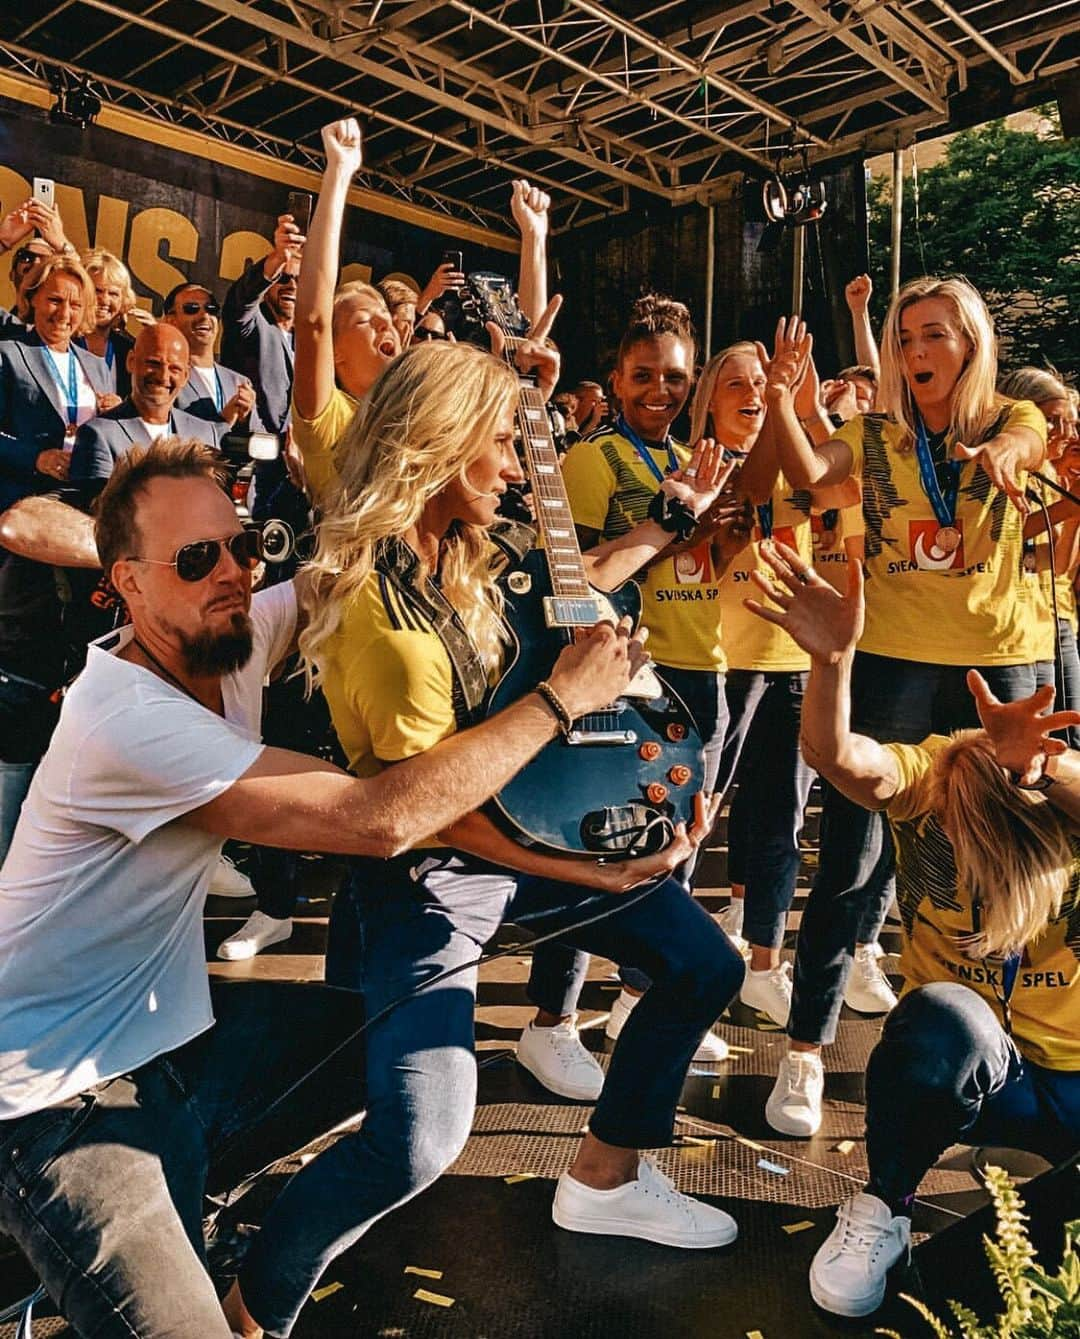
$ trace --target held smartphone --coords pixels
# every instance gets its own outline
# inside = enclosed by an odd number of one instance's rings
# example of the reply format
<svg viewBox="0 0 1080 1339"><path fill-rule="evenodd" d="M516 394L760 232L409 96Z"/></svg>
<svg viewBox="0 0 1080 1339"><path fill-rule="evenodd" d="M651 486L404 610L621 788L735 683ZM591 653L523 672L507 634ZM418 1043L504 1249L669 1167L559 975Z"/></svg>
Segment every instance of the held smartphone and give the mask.
<svg viewBox="0 0 1080 1339"><path fill-rule="evenodd" d="M33 182L33 198L51 209L55 207L55 192L53 179L34 177Z"/></svg>
<svg viewBox="0 0 1080 1339"><path fill-rule="evenodd" d="M313 198L310 193L299 191L290 191L287 200L286 212L292 215L295 223L301 233L306 236L309 228L312 210Z"/></svg>
<svg viewBox="0 0 1080 1339"><path fill-rule="evenodd" d="M448 250L443 252L440 264L443 265L449 264L458 272L462 271L462 252L459 250Z"/></svg>

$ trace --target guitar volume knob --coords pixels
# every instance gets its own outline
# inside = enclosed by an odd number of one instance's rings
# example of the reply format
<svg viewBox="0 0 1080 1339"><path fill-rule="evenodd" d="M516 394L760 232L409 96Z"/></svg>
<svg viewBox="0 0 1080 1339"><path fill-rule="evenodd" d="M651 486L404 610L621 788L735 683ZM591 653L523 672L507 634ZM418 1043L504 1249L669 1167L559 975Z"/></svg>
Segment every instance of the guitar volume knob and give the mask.
<svg viewBox="0 0 1080 1339"><path fill-rule="evenodd" d="M639 756L645 761L654 761L661 755L662 749L660 744L655 741L645 741L639 747Z"/></svg>
<svg viewBox="0 0 1080 1339"><path fill-rule="evenodd" d="M646 790L646 796L651 803L658 805L664 802L668 794L668 788L663 784L659 782L654 782L649 784Z"/></svg>
<svg viewBox="0 0 1080 1339"><path fill-rule="evenodd" d="M679 786L685 785L690 779L691 775L691 769L685 765L680 764L672 767L668 773L668 778L674 786Z"/></svg>
<svg viewBox="0 0 1080 1339"><path fill-rule="evenodd" d="M683 742L687 737L687 727L682 722L675 722L670 724L666 728L667 738L673 742Z"/></svg>

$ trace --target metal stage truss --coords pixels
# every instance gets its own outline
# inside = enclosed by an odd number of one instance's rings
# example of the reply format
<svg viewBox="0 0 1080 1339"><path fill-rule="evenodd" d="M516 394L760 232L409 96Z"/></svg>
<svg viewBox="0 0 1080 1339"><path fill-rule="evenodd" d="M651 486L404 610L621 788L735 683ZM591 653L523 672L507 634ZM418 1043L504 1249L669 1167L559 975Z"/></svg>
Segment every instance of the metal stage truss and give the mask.
<svg viewBox="0 0 1080 1339"><path fill-rule="evenodd" d="M308 168L320 165L319 126L349 111L368 118L366 184L433 210L505 231L506 181L520 175L551 189L558 231L633 208L643 194L677 204L723 198L725 175L890 150L938 129L955 128L1049 99L1076 70L1080 53L1080 1L1070 0L746 0L742 3L656 3L649 0L363 0L44 0L33 6L4 6L0 22L0 69L42 82L58 67L86 75L107 102Z"/></svg>

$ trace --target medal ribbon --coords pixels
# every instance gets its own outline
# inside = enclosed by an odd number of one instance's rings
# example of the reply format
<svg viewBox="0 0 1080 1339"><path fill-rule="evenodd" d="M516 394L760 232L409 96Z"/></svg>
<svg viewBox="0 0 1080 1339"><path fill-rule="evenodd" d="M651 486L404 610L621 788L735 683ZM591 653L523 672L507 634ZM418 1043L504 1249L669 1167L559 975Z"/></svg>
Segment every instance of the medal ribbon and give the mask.
<svg viewBox="0 0 1080 1339"><path fill-rule="evenodd" d="M962 462L955 460L945 461L948 482L943 493L932 457L926 429L921 416L916 417L916 448L921 484L941 527L952 527L955 521L960 474Z"/></svg>
<svg viewBox="0 0 1080 1339"><path fill-rule="evenodd" d="M77 424L78 412L78 378L76 357L69 345L69 357L66 396L67 422L73 426ZM51 368L55 381L62 393L65 393L65 384L58 364L47 345L43 345L43 350Z"/></svg>
<svg viewBox="0 0 1080 1339"><path fill-rule="evenodd" d="M634 447L638 454L658 483L662 483L666 477L652 457L650 450L644 441L627 423L624 417L621 413L615 422L615 430L625 437ZM662 445L662 449L666 449L668 456L668 473L674 472L678 467L678 461L668 435Z"/></svg>
<svg viewBox="0 0 1080 1339"><path fill-rule="evenodd" d="M770 498L767 502L756 507L758 523L763 539L771 539L773 532L773 524L774 516L772 499Z"/></svg>
<svg viewBox="0 0 1080 1339"><path fill-rule="evenodd" d="M216 363L214 363L214 371L215 387L213 396L215 407L219 415L225 404L224 391Z"/></svg>

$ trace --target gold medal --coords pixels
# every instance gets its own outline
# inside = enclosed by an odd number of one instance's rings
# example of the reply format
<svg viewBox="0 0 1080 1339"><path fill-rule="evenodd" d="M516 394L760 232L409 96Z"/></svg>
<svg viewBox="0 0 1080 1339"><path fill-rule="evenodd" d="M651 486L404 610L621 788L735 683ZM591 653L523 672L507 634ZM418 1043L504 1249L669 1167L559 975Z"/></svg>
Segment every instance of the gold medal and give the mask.
<svg viewBox="0 0 1080 1339"><path fill-rule="evenodd" d="M934 546L941 552L945 554L952 554L959 548L961 541L960 531L955 526L942 526L936 533L934 540Z"/></svg>

